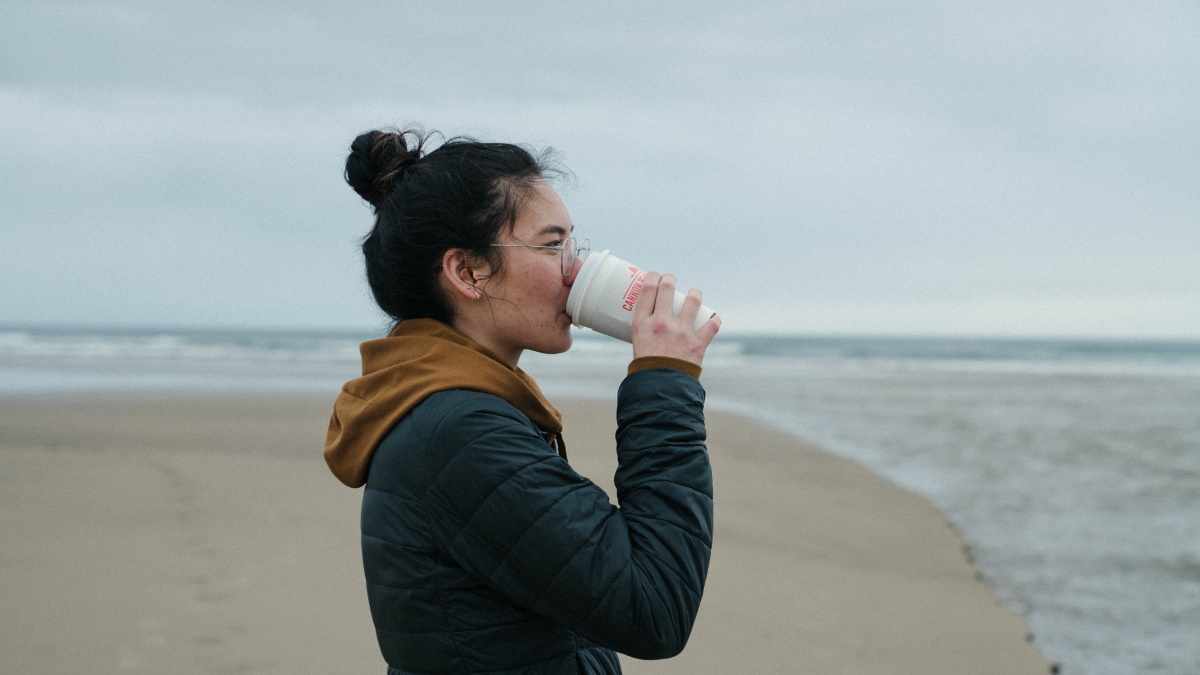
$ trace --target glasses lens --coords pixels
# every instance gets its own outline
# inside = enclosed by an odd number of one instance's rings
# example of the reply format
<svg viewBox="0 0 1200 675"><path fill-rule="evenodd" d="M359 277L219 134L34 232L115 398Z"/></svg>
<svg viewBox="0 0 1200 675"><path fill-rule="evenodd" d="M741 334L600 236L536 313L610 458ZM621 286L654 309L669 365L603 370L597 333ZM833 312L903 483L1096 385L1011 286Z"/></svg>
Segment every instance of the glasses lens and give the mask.
<svg viewBox="0 0 1200 675"><path fill-rule="evenodd" d="M562 250L562 275L569 276L573 270L576 258L576 241L573 237L567 239L564 243Z"/></svg>

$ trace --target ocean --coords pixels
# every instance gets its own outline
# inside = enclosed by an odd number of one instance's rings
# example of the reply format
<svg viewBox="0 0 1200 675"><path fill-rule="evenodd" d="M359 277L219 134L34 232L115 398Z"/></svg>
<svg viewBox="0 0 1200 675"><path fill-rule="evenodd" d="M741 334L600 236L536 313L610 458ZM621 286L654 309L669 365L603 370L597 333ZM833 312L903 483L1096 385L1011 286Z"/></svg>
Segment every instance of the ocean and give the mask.
<svg viewBox="0 0 1200 675"><path fill-rule="evenodd" d="M1200 357L1200 342L1154 341L720 336L709 349L703 378L710 407L750 416L864 465L931 500L958 531L999 600L1027 617L1039 647L1069 675L1200 672ZM328 393L331 403L342 382L359 374L358 342L378 336L362 332L119 330L0 328L0 397L68 392L239 391ZM613 399L631 353L629 345L581 330L571 351L562 355L527 354L521 362L551 396Z"/></svg>

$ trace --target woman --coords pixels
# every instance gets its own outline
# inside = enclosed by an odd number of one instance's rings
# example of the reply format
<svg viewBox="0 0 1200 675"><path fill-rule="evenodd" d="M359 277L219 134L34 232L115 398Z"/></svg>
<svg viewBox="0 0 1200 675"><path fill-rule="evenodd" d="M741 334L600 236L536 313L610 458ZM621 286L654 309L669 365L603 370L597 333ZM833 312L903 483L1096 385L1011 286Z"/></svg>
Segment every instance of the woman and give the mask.
<svg viewBox="0 0 1200 675"><path fill-rule="evenodd" d="M361 517L363 558L372 615L388 673L619 673L616 651L641 659L666 658L682 651L696 615L709 562L712 528L711 473L704 441L703 390L697 380L705 350L721 324L715 317L693 332L700 294L693 288L678 318L671 313L674 278L650 273L634 313L632 363L618 393L617 471L615 479L619 508L567 463L560 415L518 365L523 350L562 353L572 344L566 300L579 267L569 213L545 178L555 169L518 146L452 139L426 155L424 135L410 130L398 133L371 131L353 141L345 178L375 208L375 225L363 244L369 283L379 306L397 322L388 337L362 344L363 377L347 382L335 405L324 454L333 473L351 488L365 485Z"/></svg>

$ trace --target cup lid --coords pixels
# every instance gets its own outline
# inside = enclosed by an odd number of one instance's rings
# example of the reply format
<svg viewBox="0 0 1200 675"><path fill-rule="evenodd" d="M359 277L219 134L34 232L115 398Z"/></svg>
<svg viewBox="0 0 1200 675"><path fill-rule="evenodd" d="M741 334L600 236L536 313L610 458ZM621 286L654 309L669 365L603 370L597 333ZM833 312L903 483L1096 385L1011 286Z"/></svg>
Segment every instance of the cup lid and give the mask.
<svg viewBox="0 0 1200 675"><path fill-rule="evenodd" d="M584 296L602 261L612 254L608 248L598 253L590 253L584 261L579 273L576 277L567 300L567 313L571 316L573 325L579 325L579 312L582 308Z"/></svg>

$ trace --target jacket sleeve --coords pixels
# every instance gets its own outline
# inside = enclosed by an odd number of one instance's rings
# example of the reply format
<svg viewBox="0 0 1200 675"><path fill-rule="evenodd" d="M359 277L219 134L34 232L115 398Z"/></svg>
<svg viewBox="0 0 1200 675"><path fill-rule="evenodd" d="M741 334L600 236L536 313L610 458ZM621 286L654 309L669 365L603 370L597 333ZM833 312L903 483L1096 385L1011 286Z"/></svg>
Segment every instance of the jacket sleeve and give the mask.
<svg viewBox="0 0 1200 675"><path fill-rule="evenodd" d="M543 615L594 642L640 659L666 658L681 652L688 639L701 599L712 543L712 486L703 419L703 389L694 378L678 371L657 368L628 375L618 392L618 467L615 477L618 506L612 506L603 490L572 470L514 408L496 397L480 394L462 402L444 416L429 439L434 462L426 500L433 531L453 559L516 604Z"/></svg>

